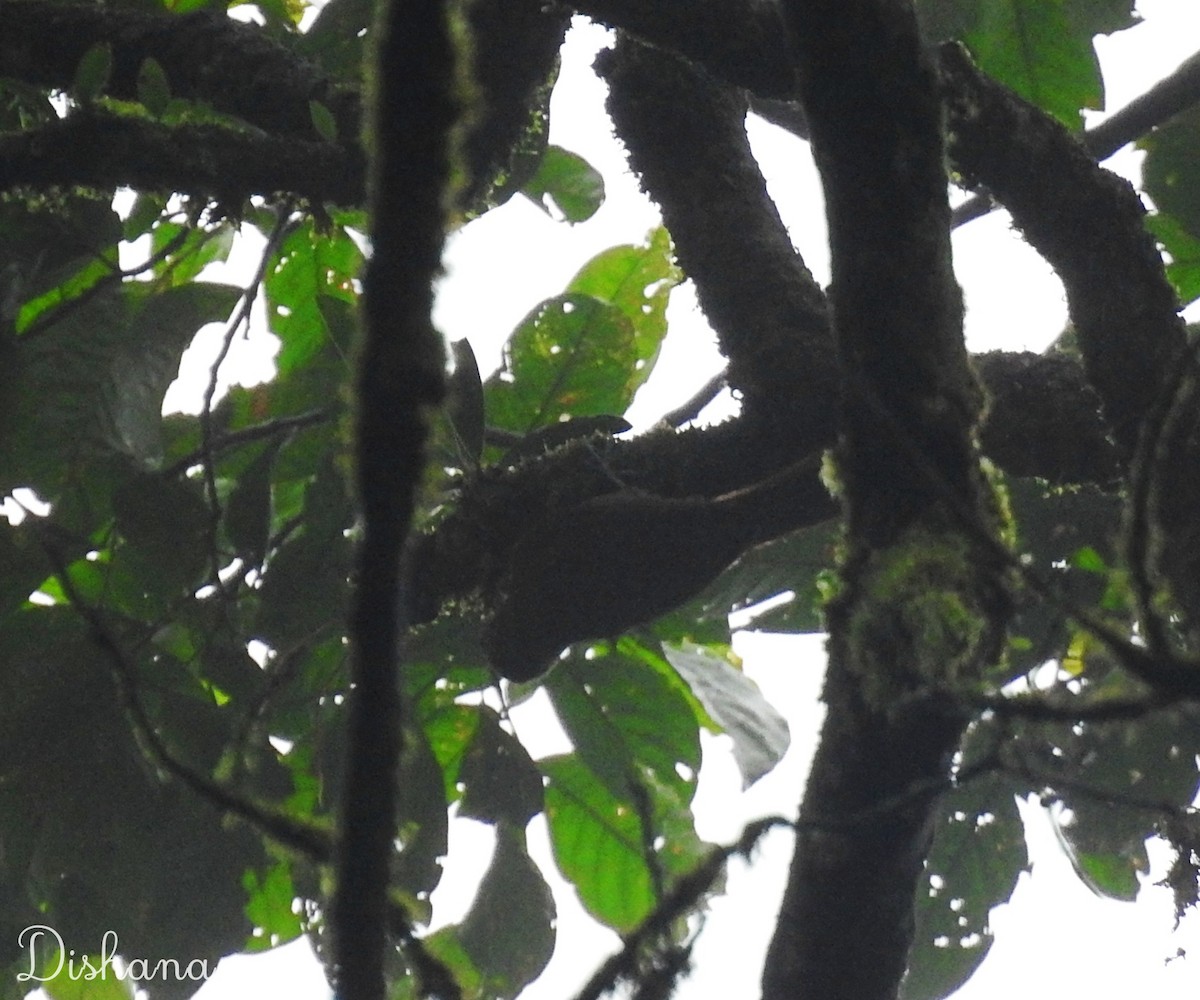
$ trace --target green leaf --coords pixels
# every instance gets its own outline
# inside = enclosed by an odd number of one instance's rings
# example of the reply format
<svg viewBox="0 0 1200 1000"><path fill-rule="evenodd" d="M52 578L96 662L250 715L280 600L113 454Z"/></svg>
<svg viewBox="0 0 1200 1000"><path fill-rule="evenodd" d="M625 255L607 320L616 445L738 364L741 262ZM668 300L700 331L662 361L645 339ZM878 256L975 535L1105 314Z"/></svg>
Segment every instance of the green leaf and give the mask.
<svg viewBox="0 0 1200 1000"><path fill-rule="evenodd" d="M603 204L605 193L603 177L588 162L578 155L551 144L546 149L534 174L521 189L521 193L550 216L554 207L566 221L573 224L589 219Z"/></svg>
<svg viewBox="0 0 1200 1000"><path fill-rule="evenodd" d="M545 969L554 950L556 909L550 889L537 866L528 855L520 829L501 824L498 828L495 852L472 905L458 930L459 939L474 965L482 973L486 986L483 995L511 1000Z"/></svg>
<svg viewBox="0 0 1200 1000"><path fill-rule="evenodd" d="M146 57L140 66L136 84L138 99L152 115L161 116L166 112L171 99L171 88L166 72L160 63L152 57Z"/></svg>
<svg viewBox="0 0 1200 1000"><path fill-rule="evenodd" d="M1153 213L1145 218L1145 226L1155 237L1169 258L1166 268L1167 276L1175 289L1183 306L1189 305L1200 297L1200 239L1187 230L1174 216L1161 213Z"/></svg>
<svg viewBox="0 0 1200 1000"><path fill-rule="evenodd" d="M1086 29L1076 29L1067 16L1062 0L991 0L981 5L978 21L965 39L975 59L985 72L1058 119L1074 131L1081 127L1079 109L1103 107L1103 86L1090 34Z"/></svg>
<svg viewBox="0 0 1200 1000"><path fill-rule="evenodd" d="M106 42L97 42L86 51L78 63L70 90L73 97L78 101L85 104L93 101L101 95L107 87L111 77L113 65L113 55L111 43Z"/></svg>
<svg viewBox="0 0 1200 1000"><path fill-rule="evenodd" d="M112 294L99 295L65 313L59 322L34 336L22 338L8 350L8 380L0 390L0 489L29 485L51 500L68 472L110 455L126 455L145 468L158 463L162 450L162 400L177 373L180 359L200 325L226 316L241 292L231 287L206 283L147 293L145 286L126 285Z"/></svg>
<svg viewBox="0 0 1200 1000"><path fill-rule="evenodd" d="M275 649L287 649L325 634L344 623L349 594L349 576L352 559L350 543L343 531L354 518L341 476L327 465L306 490L302 531L282 546L267 561L259 594L260 603L253 633Z"/></svg>
<svg viewBox="0 0 1200 1000"><path fill-rule="evenodd" d="M1029 868L1024 830L1011 788L999 779L986 777L955 788L946 798L915 906L916 927L910 965L901 989L901 1000L942 1000L967 981L987 955L994 940L988 917L992 908L1010 898L1021 872Z"/></svg>
<svg viewBox="0 0 1200 1000"><path fill-rule="evenodd" d="M133 477L120 487L112 499L117 526L126 543L117 549L114 565L135 577L142 592L170 597L182 597L198 584L208 564L210 529L209 510L198 484L190 480L167 479L158 474L144 474Z"/></svg>
<svg viewBox="0 0 1200 1000"><path fill-rule="evenodd" d="M253 924L256 932L248 944L248 951L264 950L294 939L303 932L303 923L293 907L298 894L293 886L289 864L280 861L261 874L251 870L246 872L242 881L247 894L246 915Z"/></svg>
<svg viewBox="0 0 1200 1000"><path fill-rule="evenodd" d="M271 527L271 476L281 440L277 440L261 450L258 456L243 469L236 479L224 507L224 526L229 539L248 566L259 567L265 558Z"/></svg>
<svg viewBox="0 0 1200 1000"><path fill-rule="evenodd" d="M321 306L321 299L331 298L352 304L356 301L355 283L363 262L362 253L352 239L341 229L326 235L319 234L310 222L294 230L284 241L274 265L269 271L265 283L270 328L283 342L276 360L280 376L285 378L293 371L309 362L326 343L330 335Z"/></svg>
<svg viewBox="0 0 1200 1000"><path fill-rule="evenodd" d="M764 698L756 684L722 657L701 646L688 643L680 646L665 645L664 651L668 660L688 684L695 696L713 719L732 740L735 761L743 777L743 788L748 787L773 769L783 757L791 743L788 723Z"/></svg>
<svg viewBox="0 0 1200 1000"><path fill-rule="evenodd" d="M644 662L614 652L589 658L573 655L548 675L544 684L556 712L580 759L603 781L614 796L629 798L648 773L673 791L685 805L693 798L700 761L700 746L695 714L676 681Z"/></svg>
<svg viewBox="0 0 1200 1000"><path fill-rule="evenodd" d="M1147 153L1142 166L1143 188L1153 201L1160 215L1168 217L1193 239L1200 239L1200 108L1193 108L1175 117L1139 141L1138 146ZM1154 234L1169 237L1174 234L1164 220L1160 220L1154 224Z"/></svg>
<svg viewBox="0 0 1200 1000"><path fill-rule="evenodd" d="M682 271L675 265L673 248L666 228L658 227L650 232L644 246L627 245L615 246L598 254L579 271L567 286L567 293L582 293L617 306L629 320L634 330L635 361L628 385L630 394L646 381L653 369L667 327L666 312L671 292L683 279Z"/></svg>
<svg viewBox="0 0 1200 1000"><path fill-rule="evenodd" d="M506 347L504 367L484 384L489 424L507 429L526 432L571 416L622 413L630 398L628 385L636 363L633 326L619 308L589 296L566 293L543 302L520 323Z"/></svg>
<svg viewBox="0 0 1200 1000"><path fill-rule="evenodd" d="M540 772L524 747L513 735L502 728L498 716L490 709L480 709L480 723L457 777L464 787L458 815L492 824L506 824L517 829L523 828L544 807L544 793Z"/></svg>
<svg viewBox="0 0 1200 1000"><path fill-rule="evenodd" d="M315 130L320 137L329 142L336 142L338 137L337 122L333 114L327 106L317 100L310 100L309 104L310 116Z"/></svg>
<svg viewBox="0 0 1200 1000"><path fill-rule="evenodd" d="M543 759L538 764L546 778L546 815L556 862L566 877L575 885L584 907L597 919L621 932L631 931L650 913L656 902L651 871L644 854L644 833L639 812L610 793L602 781L574 754Z"/></svg>

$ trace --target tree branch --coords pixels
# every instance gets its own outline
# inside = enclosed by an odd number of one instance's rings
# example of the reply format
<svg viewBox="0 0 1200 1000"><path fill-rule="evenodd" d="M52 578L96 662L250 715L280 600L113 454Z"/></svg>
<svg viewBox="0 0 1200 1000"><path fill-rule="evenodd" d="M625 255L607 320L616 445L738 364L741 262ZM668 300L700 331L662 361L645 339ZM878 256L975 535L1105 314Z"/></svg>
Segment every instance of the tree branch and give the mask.
<svg viewBox="0 0 1200 1000"><path fill-rule="evenodd" d="M178 192L215 200L235 209L251 196L288 191L313 201L352 206L361 204L364 196L364 166L360 148L327 142L259 134L213 125L164 125L144 119L110 114L94 109L77 109L65 118L31 130L0 134L0 191L24 184L41 189L82 185L105 189L127 186L143 191Z"/></svg>
<svg viewBox="0 0 1200 1000"><path fill-rule="evenodd" d="M1200 102L1200 52L1181 63L1175 71L1095 127L1084 132L1080 139L1085 149L1098 161L1103 161L1123 147L1164 124L1176 115ZM994 204L990 198L977 196L957 207L953 214L954 224L959 225L986 214Z"/></svg>
<svg viewBox="0 0 1200 1000"><path fill-rule="evenodd" d="M1127 459L1135 453L1142 422L1162 394L1181 357L1184 344L1183 324L1156 245L1143 226L1144 208L1129 184L1099 166L1058 122L978 72L960 45L946 45L941 48L941 66L945 78L951 155L968 184L983 183L1008 209L1024 237L1054 268L1063 281L1089 380L1096 388L1117 441Z"/></svg>
<svg viewBox="0 0 1200 1000"><path fill-rule="evenodd" d="M444 394L444 346L432 324L433 284L439 273L454 166L453 131L462 113L457 42L450 21L450 4L442 0L415 3L395 0L380 9L372 132L371 216L373 253L364 278L363 326L356 375L355 473L362 532L350 626L352 689L348 725L348 749L336 883L331 912L338 993L345 1000L383 1000L387 993L385 973L389 888L396 833L398 768L404 724L397 659L407 602L401 560L426 462L427 412Z"/></svg>
<svg viewBox="0 0 1200 1000"><path fill-rule="evenodd" d="M796 95L796 79L790 56L783 44L784 30L776 0L689 0L685 3L645 2L641 0L571 0L569 7L609 27L620 29L655 49L678 53L719 77L766 98L791 99Z"/></svg>
<svg viewBox="0 0 1200 1000"><path fill-rule="evenodd" d="M985 184L1009 210L1018 229L1062 277L1088 380L1097 390L1125 466L1132 468L1130 555L1144 615L1155 615L1152 592L1161 578L1187 615L1193 637L1200 637L1200 400L1193 391L1199 372L1156 244L1143 225L1144 207L1128 183L1099 167L1057 122L979 73L959 45L942 48L954 158L968 180ZM1172 539L1169 548L1154 544L1154 537Z"/></svg>
<svg viewBox="0 0 1200 1000"><path fill-rule="evenodd" d="M82 56L96 43L110 44L114 63L106 93L123 100L138 100L137 77L144 61L151 57L165 69L173 96L202 103L270 132L317 140L308 103L316 100L327 107L339 123L339 135L355 137L359 134L358 94L338 90L316 67L256 26L233 20L224 13L197 12L184 15L37 0L8 0L0 5L0 76L10 76L38 86L63 90L70 86Z"/></svg>
<svg viewBox="0 0 1200 1000"><path fill-rule="evenodd" d="M744 414L770 434L794 442L794 451L803 454L832 440L840 381L824 294L795 252L751 152L744 128L745 100L682 59L648 48L623 35L614 50L602 53L596 67L610 85L609 110L645 190L660 204L684 270L696 283L699 299L729 361L728 384L742 394Z"/></svg>
<svg viewBox="0 0 1200 1000"><path fill-rule="evenodd" d="M824 696L828 709L799 817L855 813L916 787L946 787L966 716L938 690L978 678L999 654L1009 609L1002 587L1002 564L978 551L959 523L960 507L989 534L996 530L994 508L972 442L983 401L963 345L961 296L952 270L941 109L935 71L924 51L911 4L879 0L790 0L783 5L800 72L801 96L825 193L833 266L831 301L838 350L846 375L840 441L835 454L845 508L846 536L839 595L826 607L830 654ZM864 826L800 833L764 974L763 1000L893 1000L903 975L914 934L913 899L929 848L935 792Z"/></svg>

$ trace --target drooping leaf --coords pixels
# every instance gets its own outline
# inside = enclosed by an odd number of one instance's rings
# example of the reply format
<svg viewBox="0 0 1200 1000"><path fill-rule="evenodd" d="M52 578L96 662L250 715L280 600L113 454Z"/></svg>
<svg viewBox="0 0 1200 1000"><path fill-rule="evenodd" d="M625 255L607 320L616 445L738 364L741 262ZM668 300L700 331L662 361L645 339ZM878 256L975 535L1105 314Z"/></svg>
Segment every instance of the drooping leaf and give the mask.
<svg viewBox="0 0 1200 1000"><path fill-rule="evenodd" d="M160 116L165 113L171 98L171 87L165 71L160 63L152 57L146 57L139 69L136 86L138 99L152 115Z"/></svg>
<svg viewBox="0 0 1200 1000"><path fill-rule="evenodd" d="M113 65L113 53L111 44L107 42L97 42L87 49L77 65L71 88L71 95L81 103L88 103L93 101L103 93L110 81Z"/></svg>
<svg viewBox="0 0 1200 1000"><path fill-rule="evenodd" d="M733 742L734 759L743 777L743 787L748 787L773 769L782 758L790 744L790 734L787 722L763 697L756 684L722 657L716 655L703 646L685 644L680 646L665 645L664 650L668 660L690 686L694 695Z"/></svg>
<svg viewBox="0 0 1200 1000"><path fill-rule="evenodd" d="M495 853L476 894L476 898L458 930L459 940L486 983L484 995L510 1000L545 969L554 950L556 907L550 890L537 866L528 855L521 830L502 823L498 826Z"/></svg>
<svg viewBox="0 0 1200 1000"><path fill-rule="evenodd" d="M458 815L493 824L506 824L519 830L542 810L544 796L541 775L525 748L513 735L502 728L498 717L488 708L481 711L480 724L459 772L459 779L464 787Z"/></svg>
<svg viewBox="0 0 1200 1000"><path fill-rule="evenodd" d="M641 819L632 805L613 796L602 781L574 754L539 760L539 767L548 780L546 787L546 812L556 863L576 888L583 905L596 918L620 931L629 931L644 919L656 903L651 870L644 854L645 837Z"/></svg>
<svg viewBox="0 0 1200 1000"><path fill-rule="evenodd" d="M1029 867L1023 827L1011 789L1002 779L976 779L953 790L945 799L926 870L915 900L915 943L901 993L903 1000L942 1000L968 980L988 953L994 940L988 917L993 907L1010 899L1020 873Z"/></svg>

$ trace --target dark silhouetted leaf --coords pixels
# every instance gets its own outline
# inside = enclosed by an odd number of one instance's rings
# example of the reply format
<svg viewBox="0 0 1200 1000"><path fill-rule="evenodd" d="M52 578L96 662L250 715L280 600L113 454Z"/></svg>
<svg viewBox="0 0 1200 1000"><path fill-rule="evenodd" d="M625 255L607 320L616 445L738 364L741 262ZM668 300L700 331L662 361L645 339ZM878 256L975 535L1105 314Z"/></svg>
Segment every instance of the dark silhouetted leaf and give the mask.
<svg viewBox="0 0 1200 1000"><path fill-rule="evenodd" d="M476 898L457 932L462 946L483 976L486 986L484 995L510 1000L545 969L554 950L556 908L550 890L537 866L528 855L520 829L501 824L498 829L494 856L477 892Z"/></svg>

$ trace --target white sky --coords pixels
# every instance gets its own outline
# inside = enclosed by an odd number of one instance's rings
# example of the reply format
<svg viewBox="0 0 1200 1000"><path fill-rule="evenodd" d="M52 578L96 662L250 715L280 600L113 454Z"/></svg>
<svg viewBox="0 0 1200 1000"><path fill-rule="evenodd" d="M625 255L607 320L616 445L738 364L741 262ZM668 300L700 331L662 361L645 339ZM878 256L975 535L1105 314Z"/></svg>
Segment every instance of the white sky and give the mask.
<svg viewBox="0 0 1200 1000"><path fill-rule="evenodd" d="M596 217L574 228L552 221L521 197L471 225L451 239L436 319L449 340L469 336L484 372L497 365L503 339L538 300L556 294L592 255L616 243L637 242L658 222L657 211L640 195L603 113L604 90L588 68L604 33L589 27L572 31L552 111L552 141L586 157L605 177L608 199ZM1153 995L1159 1000L1195 1000L1200 994L1200 960L1167 962L1179 947L1200 952L1200 927L1194 919L1173 936L1169 892L1146 884L1136 905L1100 900L1076 880L1040 809L1025 809L1034 870L1023 876L1011 902L992 914L997 941L979 973L955 996L960 1000L1005 1000L1020 991L1039 997ZM822 715L818 698L823 658L820 639L740 634L735 640L748 672L791 723L793 747L779 768L745 794L722 739L707 739L696 812L701 836L723 842L736 838L746 820L772 813L794 814ZM1067 316L1060 285L1039 258L1010 231L1003 212L965 226L955 237L956 266L966 294L969 347L1041 350L1060 332ZM699 946L694 977L678 995L685 999L757 996L760 969L791 850L791 837L779 831L766 839L753 866L734 862L726 895L716 900ZM1120 107L1200 48L1200 4L1193 0L1138 0L1145 24L1099 42L1111 109ZM828 282L828 255L819 185L806 144L762 122L751 121L751 138L794 242L820 281ZM673 295L669 335L655 375L636 400L633 415L644 426L688 396L722 365L689 285ZM258 957L227 959L198 995L201 1000L325 1000L330 994L305 941ZM571 995L616 944L615 937L583 917L572 891L559 886L559 947L547 973L522 996L527 1000L560 1000ZM489 857L481 847L491 835L476 824L458 823L446 877L434 900L439 925L460 916ZM536 714L517 722L532 751L561 749L554 727ZM239 346L240 366L266 374L272 349L262 343ZM1138 153L1124 152L1108 163L1128 174L1137 170ZM1161 879L1168 860L1159 848L1148 883ZM534 826L530 836L547 858L544 833ZM248 273L236 259L231 274ZM237 254L253 261L252 246Z"/></svg>

